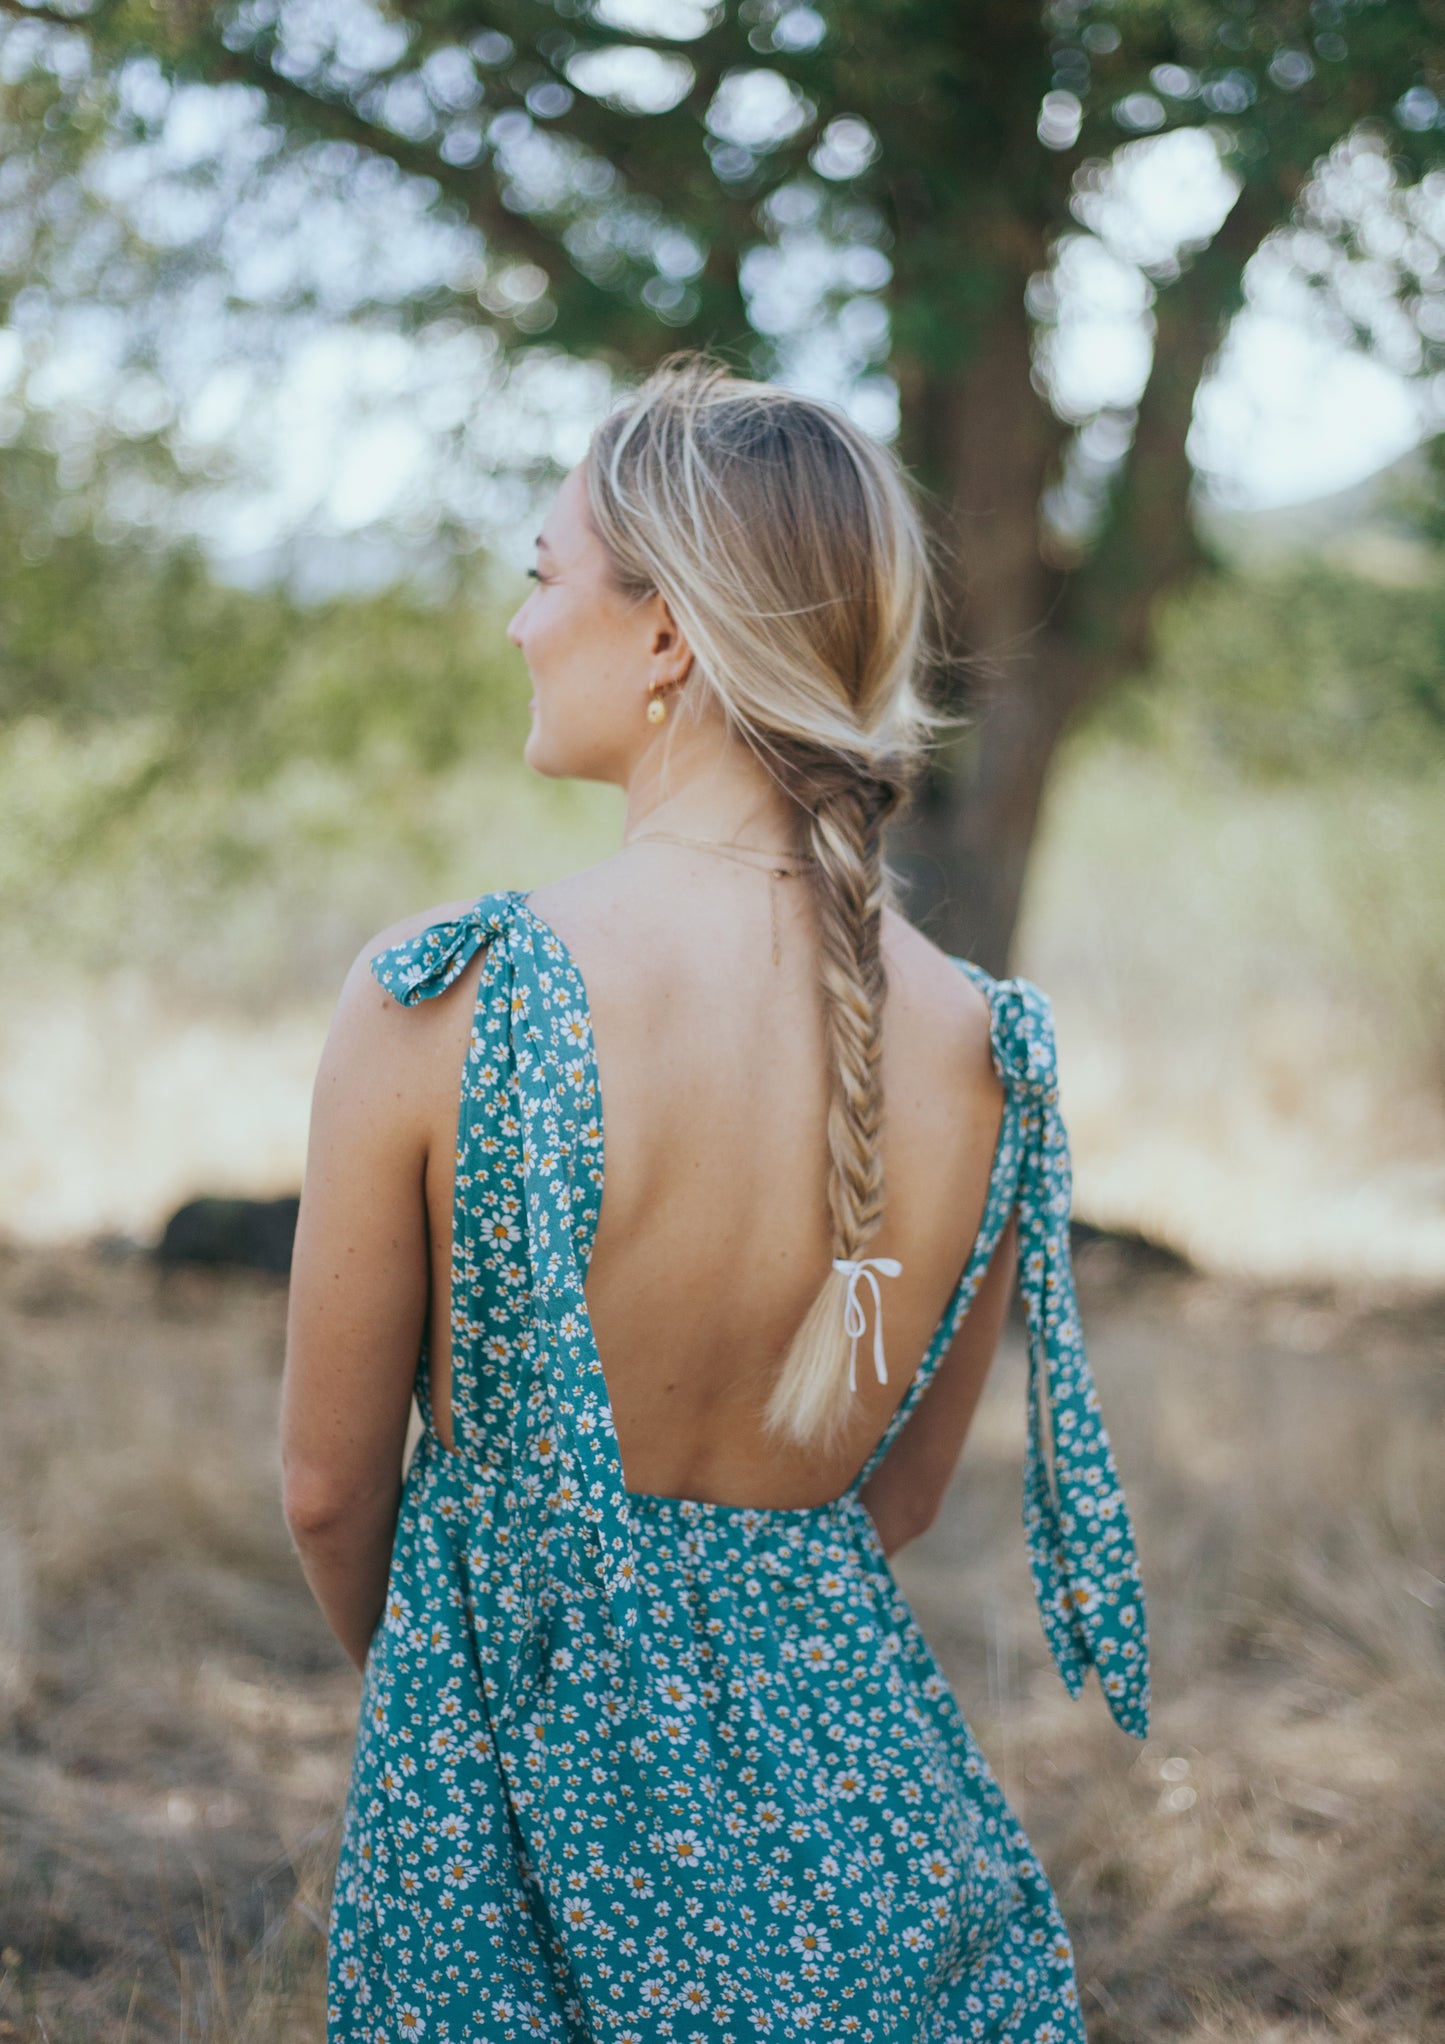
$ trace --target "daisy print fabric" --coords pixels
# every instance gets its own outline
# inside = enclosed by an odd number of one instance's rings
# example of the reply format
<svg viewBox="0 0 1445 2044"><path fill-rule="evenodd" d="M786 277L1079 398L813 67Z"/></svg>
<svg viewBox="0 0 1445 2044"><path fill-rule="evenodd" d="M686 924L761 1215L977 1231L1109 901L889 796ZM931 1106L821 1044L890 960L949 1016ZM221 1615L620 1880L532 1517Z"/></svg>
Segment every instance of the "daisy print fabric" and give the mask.
<svg viewBox="0 0 1445 2044"><path fill-rule="evenodd" d="M1074 1694L1093 1666L1118 1724L1142 1737L1149 1712L1145 1621L1133 1540L1083 1346L1068 1251L1070 1180L1047 999L1025 980L997 981L959 960L991 999L993 1053L1008 1094L983 1223L957 1290L890 1429L844 1496L818 1509L754 1510L628 1493L583 1288L602 1197L601 1104L585 986L564 944L518 892L502 892L372 961L376 979L406 1006L436 996L483 952L459 1111L451 1293L454 1453L436 1435L423 1348L415 1387L425 1425L403 1488L386 1609L370 1650L330 1919L328 2037L335 2044L514 2044L719 2044L845 2038L868 2044L1083 2040L1071 1947L1056 1901L894 1579L860 1494L940 1363L1016 1205L1030 1360L1024 1528L1047 1641Z"/></svg>

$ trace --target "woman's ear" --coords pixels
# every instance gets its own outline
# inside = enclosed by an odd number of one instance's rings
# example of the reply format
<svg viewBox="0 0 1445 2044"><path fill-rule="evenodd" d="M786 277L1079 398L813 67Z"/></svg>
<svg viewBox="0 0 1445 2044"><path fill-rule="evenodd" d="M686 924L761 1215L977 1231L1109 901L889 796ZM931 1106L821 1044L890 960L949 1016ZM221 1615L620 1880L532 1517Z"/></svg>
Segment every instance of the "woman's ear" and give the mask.
<svg viewBox="0 0 1445 2044"><path fill-rule="evenodd" d="M659 684L677 684L686 680L693 666L694 656L685 634L673 615L664 597L656 592L648 601L654 611L649 646L649 681Z"/></svg>

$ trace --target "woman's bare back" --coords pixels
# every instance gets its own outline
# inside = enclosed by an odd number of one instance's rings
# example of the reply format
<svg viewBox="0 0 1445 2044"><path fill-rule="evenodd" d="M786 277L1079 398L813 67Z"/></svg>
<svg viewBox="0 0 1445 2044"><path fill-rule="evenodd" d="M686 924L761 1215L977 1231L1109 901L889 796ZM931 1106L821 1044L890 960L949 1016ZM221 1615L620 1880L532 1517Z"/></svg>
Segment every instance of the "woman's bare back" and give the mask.
<svg viewBox="0 0 1445 2044"><path fill-rule="evenodd" d="M841 1492L881 1437L951 1299L979 1229L1003 1110L1003 1088L990 1058L988 1005L980 990L902 916L885 911L882 942L889 987L883 1026L885 1216L865 1255L899 1257L902 1274L881 1280L888 1383L877 1383L872 1365L872 1322L860 1347L855 1419L831 1456L766 1435L760 1416L786 1346L826 1275L832 1253L826 1197L827 1078L812 908L803 880L775 881L701 852L674 850L641 865L634 853L535 891L526 906L564 942L587 988L603 1102L605 1190L585 1288L631 1491L778 1508L818 1505ZM418 1110L426 1122L426 1198L433 1274L449 1269L458 1087L479 968L474 965L437 1007L427 1055L417 1060ZM447 1285L433 1283L428 1319L437 1429L449 1445L450 1338ZM935 1420L949 1409L949 1356L928 1396ZM768 885L777 886L782 962L773 964ZM377 942L390 942L454 911L444 907L397 926ZM938 1443L951 1467L978 1387L971 1387L952 1444ZM977 1298L964 1325L989 1312Z"/></svg>

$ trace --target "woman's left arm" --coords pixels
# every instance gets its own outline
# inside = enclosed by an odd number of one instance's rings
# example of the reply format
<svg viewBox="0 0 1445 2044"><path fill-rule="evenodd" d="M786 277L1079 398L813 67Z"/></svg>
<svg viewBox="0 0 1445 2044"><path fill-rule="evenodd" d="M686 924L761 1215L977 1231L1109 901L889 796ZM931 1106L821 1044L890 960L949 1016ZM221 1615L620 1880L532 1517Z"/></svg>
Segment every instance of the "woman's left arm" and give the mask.
<svg viewBox="0 0 1445 2044"><path fill-rule="evenodd" d="M368 970L372 946L356 960L342 991L315 1082L305 1174L291 1274L281 1427L285 1516L309 1585L339 1642L361 1669L384 1604L401 1489L404 1446L429 1290L425 1180L427 1150L424 1119L410 1075L419 1069L417 1020L381 989Z"/></svg>

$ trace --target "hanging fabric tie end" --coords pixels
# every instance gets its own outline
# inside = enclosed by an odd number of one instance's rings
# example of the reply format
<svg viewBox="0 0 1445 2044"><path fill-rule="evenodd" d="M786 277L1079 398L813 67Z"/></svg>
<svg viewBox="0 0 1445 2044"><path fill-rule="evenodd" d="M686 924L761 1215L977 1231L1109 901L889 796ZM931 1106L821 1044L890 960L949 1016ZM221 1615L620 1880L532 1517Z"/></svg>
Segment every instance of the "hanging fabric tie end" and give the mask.
<svg viewBox="0 0 1445 2044"><path fill-rule="evenodd" d="M845 1299L844 1329L851 1338L849 1389L856 1392L856 1359L858 1342L866 1327L866 1311L859 1293L860 1279L871 1287L874 1303L874 1365L878 1383L888 1382L881 1325L881 1293L875 1272L891 1277L901 1274L902 1265L899 1259L888 1257L858 1259L833 1258L832 1268L849 1278Z"/></svg>

